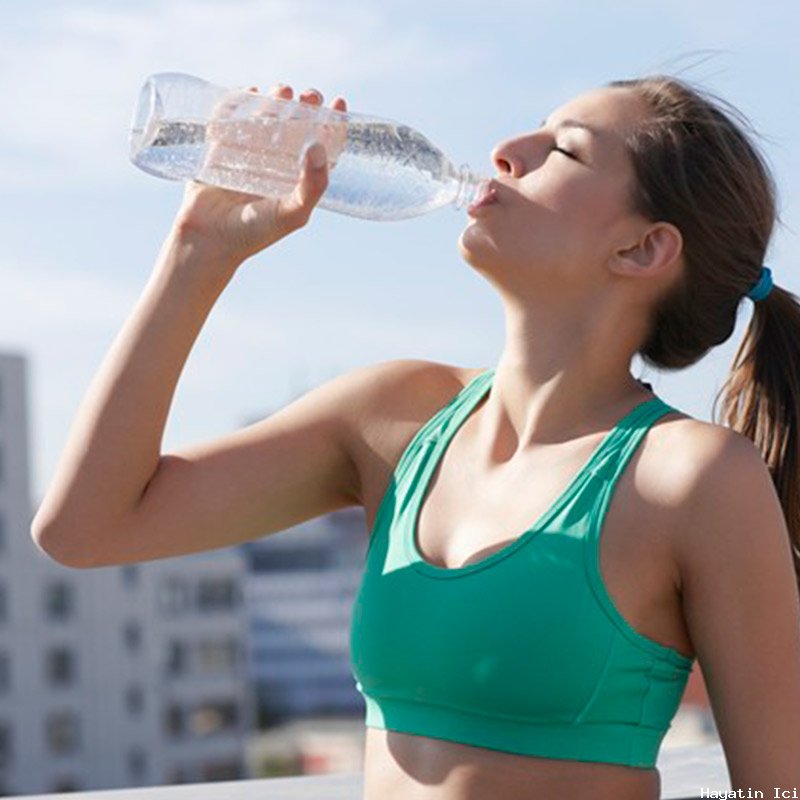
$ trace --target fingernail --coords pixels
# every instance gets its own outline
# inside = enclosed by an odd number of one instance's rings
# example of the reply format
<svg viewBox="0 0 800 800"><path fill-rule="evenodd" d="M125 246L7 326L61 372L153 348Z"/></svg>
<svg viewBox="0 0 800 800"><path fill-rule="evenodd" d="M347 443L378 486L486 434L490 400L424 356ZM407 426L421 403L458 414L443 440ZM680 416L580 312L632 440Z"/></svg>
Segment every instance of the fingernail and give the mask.
<svg viewBox="0 0 800 800"><path fill-rule="evenodd" d="M309 147L308 154L308 163L314 168L318 169L323 167L326 162L326 154L323 146L319 143L315 143Z"/></svg>

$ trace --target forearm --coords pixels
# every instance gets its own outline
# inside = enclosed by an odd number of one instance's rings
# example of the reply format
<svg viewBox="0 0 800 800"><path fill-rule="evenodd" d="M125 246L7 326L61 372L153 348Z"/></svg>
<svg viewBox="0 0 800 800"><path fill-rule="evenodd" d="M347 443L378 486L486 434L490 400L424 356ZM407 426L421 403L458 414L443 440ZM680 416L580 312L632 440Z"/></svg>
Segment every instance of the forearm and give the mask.
<svg viewBox="0 0 800 800"><path fill-rule="evenodd" d="M34 520L33 533L38 542L66 548L79 547L78 537L114 525L131 513L136 507L159 462L164 429L176 386L192 347L217 298L235 273L237 264L211 263L212 255L173 228L163 245L148 283L90 385L75 418L54 477Z"/></svg>

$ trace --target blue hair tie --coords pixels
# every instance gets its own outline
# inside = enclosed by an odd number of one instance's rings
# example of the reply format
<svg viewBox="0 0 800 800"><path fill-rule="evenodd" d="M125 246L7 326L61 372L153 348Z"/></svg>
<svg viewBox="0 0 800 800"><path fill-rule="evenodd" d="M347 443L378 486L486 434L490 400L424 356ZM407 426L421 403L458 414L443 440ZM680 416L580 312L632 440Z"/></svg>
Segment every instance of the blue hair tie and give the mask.
<svg viewBox="0 0 800 800"><path fill-rule="evenodd" d="M768 296L773 287L771 271L768 267L763 266L759 281L753 286L746 295L755 302L762 300Z"/></svg>

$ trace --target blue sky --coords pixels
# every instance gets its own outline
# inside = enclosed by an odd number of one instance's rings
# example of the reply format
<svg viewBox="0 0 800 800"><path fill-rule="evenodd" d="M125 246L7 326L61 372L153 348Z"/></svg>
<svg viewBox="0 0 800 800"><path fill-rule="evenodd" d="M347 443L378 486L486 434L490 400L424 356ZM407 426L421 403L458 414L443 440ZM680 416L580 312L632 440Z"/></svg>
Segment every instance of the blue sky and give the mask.
<svg viewBox="0 0 800 800"><path fill-rule="evenodd" d="M794 1L761 3L687 2L467 0L356 2L333 0L161 0L157 2L0 2L0 92L5 104L0 140L0 276L0 350L25 354L30 361L33 492L37 502L52 477L76 410L98 366L142 290L183 193L180 185L147 176L128 163L128 128L137 90L150 72L187 71L224 86L268 85L278 81L346 96L352 110L402 121L423 132L458 164L468 162L476 171L490 172L489 152L498 140L536 126L547 114L577 94L611 80L658 71L678 72L720 94L744 112L763 136L762 147L775 172L784 227L777 229L768 258L777 283L799 293L796 269L800 255L800 111L795 90L800 76L800 6ZM447 207L421 218L377 224L318 209L308 227L248 261L223 294L194 347L178 387L164 439L166 451L223 434L280 406L302 391L356 366L393 358L416 357L475 367L492 365L502 349L503 317L495 291L462 260L455 245L468 217ZM692 368L676 373L643 373L666 401L697 418L710 420L712 398L722 382L751 313L750 301L743 303L735 335Z"/></svg>

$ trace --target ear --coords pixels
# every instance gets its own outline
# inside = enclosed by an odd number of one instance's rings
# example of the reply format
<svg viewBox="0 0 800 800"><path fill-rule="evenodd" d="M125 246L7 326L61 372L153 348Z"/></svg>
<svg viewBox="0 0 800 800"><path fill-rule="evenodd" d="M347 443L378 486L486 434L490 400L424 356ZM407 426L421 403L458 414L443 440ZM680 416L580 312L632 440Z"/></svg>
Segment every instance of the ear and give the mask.
<svg viewBox="0 0 800 800"><path fill-rule="evenodd" d="M616 250L612 259L615 269L634 275L646 270L651 274L671 272L683 253L683 240L679 229L670 223L658 222L649 225L641 231L638 241L629 246Z"/></svg>

